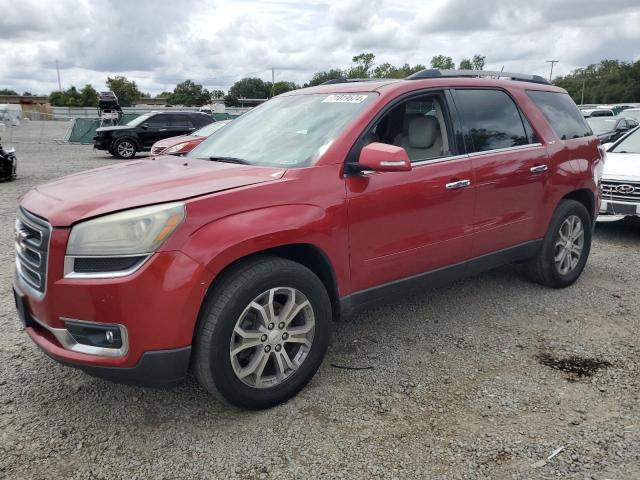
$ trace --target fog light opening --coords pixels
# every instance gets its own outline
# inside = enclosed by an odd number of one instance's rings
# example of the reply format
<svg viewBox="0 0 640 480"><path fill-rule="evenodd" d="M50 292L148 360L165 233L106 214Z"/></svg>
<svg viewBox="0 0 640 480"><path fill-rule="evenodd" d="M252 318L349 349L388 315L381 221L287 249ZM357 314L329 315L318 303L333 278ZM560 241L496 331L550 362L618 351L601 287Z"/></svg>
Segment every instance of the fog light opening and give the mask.
<svg viewBox="0 0 640 480"><path fill-rule="evenodd" d="M123 337L120 327L116 325L93 323L69 320L65 320L65 328L78 344L96 347L118 349L122 347L123 343Z"/></svg>

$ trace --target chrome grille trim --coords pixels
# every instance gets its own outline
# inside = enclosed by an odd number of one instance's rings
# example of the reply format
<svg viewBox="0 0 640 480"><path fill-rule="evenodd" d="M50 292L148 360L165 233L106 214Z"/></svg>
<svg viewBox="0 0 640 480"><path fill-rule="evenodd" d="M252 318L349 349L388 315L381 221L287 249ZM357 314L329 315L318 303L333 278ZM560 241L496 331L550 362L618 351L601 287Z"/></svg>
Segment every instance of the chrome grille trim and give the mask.
<svg viewBox="0 0 640 480"><path fill-rule="evenodd" d="M636 201L640 201L640 182L634 182L614 180L604 180L601 182L602 194L602 198L606 200L620 200L633 202Z"/></svg>
<svg viewBox="0 0 640 480"><path fill-rule="evenodd" d="M43 297L46 291L47 263L50 237L52 228L48 222L22 208L18 209L15 225L15 248L16 254L15 259L16 271L18 278L31 295L37 298Z"/></svg>

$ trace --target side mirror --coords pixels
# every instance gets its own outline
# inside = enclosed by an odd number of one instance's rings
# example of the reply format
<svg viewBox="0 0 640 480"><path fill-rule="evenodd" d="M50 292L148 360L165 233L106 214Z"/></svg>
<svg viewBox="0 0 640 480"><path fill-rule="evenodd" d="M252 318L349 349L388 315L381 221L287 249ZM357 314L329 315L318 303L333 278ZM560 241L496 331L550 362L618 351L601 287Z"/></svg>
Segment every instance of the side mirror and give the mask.
<svg viewBox="0 0 640 480"><path fill-rule="evenodd" d="M369 170L383 172L393 172L410 171L412 168L410 160L405 149L401 147L382 143L375 142L367 145L361 150L358 164L359 170Z"/></svg>
<svg viewBox="0 0 640 480"><path fill-rule="evenodd" d="M147 129L149 128L149 125L145 123L141 125L141 128L146 130Z"/></svg>

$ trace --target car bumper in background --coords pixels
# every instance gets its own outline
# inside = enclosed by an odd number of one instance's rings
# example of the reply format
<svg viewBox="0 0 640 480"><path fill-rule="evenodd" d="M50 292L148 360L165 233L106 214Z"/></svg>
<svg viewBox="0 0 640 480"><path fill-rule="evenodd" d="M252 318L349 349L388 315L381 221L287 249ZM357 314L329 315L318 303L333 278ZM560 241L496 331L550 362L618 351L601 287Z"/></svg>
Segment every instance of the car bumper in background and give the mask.
<svg viewBox="0 0 640 480"><path fill-rule="evenodd" d="M619 220L627 216L640 216L640 203L630 202L626 202L619 200L610 200L602 198L598 220L603 222Z"/></svg>

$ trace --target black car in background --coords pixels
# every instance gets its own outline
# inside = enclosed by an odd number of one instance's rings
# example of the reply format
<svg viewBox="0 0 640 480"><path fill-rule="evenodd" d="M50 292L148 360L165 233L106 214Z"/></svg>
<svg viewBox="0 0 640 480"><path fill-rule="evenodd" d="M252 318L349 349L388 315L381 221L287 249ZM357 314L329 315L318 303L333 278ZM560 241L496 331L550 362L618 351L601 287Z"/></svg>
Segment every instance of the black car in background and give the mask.
<svg viewBox="0 0 640 480"><path fill-rule="evenodd" d="M214 121L211 116L200 112L153 112L142 115L132 120L125 125L112 126L98 128L94 137L94 148L109 151L113 156L126 159L132 158L140 151L148 151L155 142L166 138L188 134Z"/></svg>
<svg viewBox="0 0 640 480"><path fill-rule="evenodd" d="M601 143L611 143L618 139L631 129L636 127L640 124L635 120L617 116L619 117L589 117L585 119L596 136L600 139Z"/></svg>

